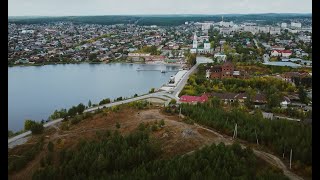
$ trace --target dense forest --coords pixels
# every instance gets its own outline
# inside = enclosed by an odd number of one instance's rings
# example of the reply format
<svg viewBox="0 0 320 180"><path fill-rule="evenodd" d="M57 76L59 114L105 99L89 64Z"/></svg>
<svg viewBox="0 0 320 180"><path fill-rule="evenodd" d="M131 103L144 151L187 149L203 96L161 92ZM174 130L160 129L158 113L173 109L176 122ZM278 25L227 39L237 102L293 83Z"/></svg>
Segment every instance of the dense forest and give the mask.
<svg viewBox="0 0 320 180"><path fill-rule="evenodd" d="M53 146L48 146L49 154L41 160L41 167L33 175L33 179L75 179L79 180L84 179L204 179L230 179L235 176L238 179L287 179L280 170L274 168L267 165L260 159L256 157L251 149L242 149L238 143L231 146L226 146L223 144L207 146L189 155L181 156L177 156L171 159L163 159L159 158L161 153L159 144L156 144L149 135L149 132L140 124L138 130L127 136L123 136L116 132L105 131L97 133L99 140L91 141L81 141L75 149L63 150L54 154L58 156L58 162L53 162L53 153L56 151Z"/></svg>
<svg viewBox="0 0 320 180"><path fill-rule="evenodd" d="M135 23L139 25L148 25L171 26L181 25L188 21L195 21L193 22L202 21L214 21L216 22L221 21L221 15L169 15L132 16L122 16L76 16L54 17L24 17L9 17L9 23L26 24L39 24L56 22L65 21L72 22L78 24L101 24L105 25L120 24L131 24ZM254 22L262 24L272 24L280 22L288 22L292 19L310 19L312 14L250 14L246 15L236 14L227 14L223 15L225 21L233 21L237 23L241 22L248 21Z"/></svg>
<svg viewBox="0 0 320 180"><path fill-rule="evenodd" d="M284 156L288 160L291 148L293 151L293 169L303 169L305 174L311 175L312 171L312 125L282 120L268 120L263 118L261 113L256 113L251 115L237 108L234 109L229 112L225 111L220 105L221 104L218 99L213 99L206 103L194 105L183 104L181 105L182 113L192 120L200 124L217 129L224 133L232 136L236 123L238 127L237 130L239 140L242 139L255 144L258 138L259 145L266 147L273 152L274 152L280 157Z"/></svg>

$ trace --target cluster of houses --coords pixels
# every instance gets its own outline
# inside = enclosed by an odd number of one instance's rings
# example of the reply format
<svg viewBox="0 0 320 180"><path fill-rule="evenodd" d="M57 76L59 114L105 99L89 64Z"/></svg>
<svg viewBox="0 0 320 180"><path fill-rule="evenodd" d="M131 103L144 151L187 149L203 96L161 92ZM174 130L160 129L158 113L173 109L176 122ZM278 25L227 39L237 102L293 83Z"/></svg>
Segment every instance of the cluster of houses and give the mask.
<svg viewBox="0 0 320 180"><path fill-rule="evenodd" d="M55 61L60 61L63 59L74 61L84 61L88 60L101 61L107 61L121 58L126 59L129 53L133 52L145 46L156 46L160 50L166 52L160 56L149 56L150 60L163 60L163 56L174 56L178 57L179 54L170 53L173 51L187 49L190 42L189 38L190 34L186 33L188 27L184 25L171 27L144 26L140 26L132 24L124 25L123 24L113 25L83 24L75 24L68 22L59 22L42 25L38 24L22 25L14 24L10 23L8 27L8 62L14 63L37 63Z"/></svg>
<svg viewBox="0 0 320 180"><path fill-rule="evenodd" d="M245 100L249 98L250 97L246 92L236 93L229 92L221 93L214 92L212 93L205 93L200 96L198 96L182 95L179 100L179 103L185 103L194 104L207 102L210 98L214 97L220 99L221 103L228 104L238 102L240 106L241 105L244 105ZM290 94L292 95L285 96L282 98L280 104L279 104L282 109L285 109L289 107L294 107L302 110L306 112L312 110L312 106L305 104L299 102L299 98L297 94ZM251 96L251 99L250 99L253 104L254 108L264 108L268 102L267 99L266 95L265 95L261 93L256 93L255 95Z"/></svg>

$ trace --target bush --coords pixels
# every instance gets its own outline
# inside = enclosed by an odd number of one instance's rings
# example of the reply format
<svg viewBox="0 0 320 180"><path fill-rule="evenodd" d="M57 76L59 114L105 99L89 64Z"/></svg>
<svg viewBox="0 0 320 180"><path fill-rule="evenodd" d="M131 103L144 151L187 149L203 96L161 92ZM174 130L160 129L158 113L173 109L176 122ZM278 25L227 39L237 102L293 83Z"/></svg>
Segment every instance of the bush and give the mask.
<svg viewBox="0 0 320 180"><path fill-rule="evenodd" d="M169 104L176 104L176 100L174 99L172 99Z"/></svg>
<svg viewBox="0 0 320 180"><path fill-rule="evenodd" d="M190 124L193 125L194 123L194 121L188 117L187 117L184 119L183 120L186 124Z"/></svg>
<svg viewBox="0 0 320 180"><path fill-rule="evenodd" d="M142 121L142 123L140 123L138 127L139 131L144 131L145 129L145 125Z"/></svg>
<svg viewBox="0 0 320 180"><path fill-rule="evenodd" d="M42 133L44 129L43 124L39 123L37 123L33 124L33 125L30 130L31 130L32 134L41 134Z"/></svg>
<svg viewBox="0 0 320 180"><path fill-rule="evenodd" d="M123 100L123 97L119 97L115 99L115 101L119 101Z"/></svg>
<svg viewBox="0 0 320 180"><path fill-rule="evenodd" d="M112 101L108 98L104 99L99 102L99 105L107 104L111 102Z"/></svg>
<svg viewBox="0 0 320 180"><path fill-rule="evenodd" d="M121 127L119 122L116 123L116 128L119 129Z"/></svg>
<svg viewBox="0 0 320 180"><path fill-rule="evenodd" d="M155 92L155 88L150 88L152 89L148 92L150 93L154 93Z"/></svg>
<svg viewBox="0 0 320 180"><path fill-rule="evenodd" d="M25 120L24 127L24 129L28 131L29 130L31 130L32 126L33 126L37 123L35 121L31 120Z"/></svg>
<svg viewBox="0 0 320 180"><path fill-rule="evenodd" d="M75 117L71 119L70 123L73 125L78 123L82 120L78 117Z"/></svg>
<svg viewBox="0 0 320 180"><path fill-rule="evenodd" d="M61 127L60 125L61 130L69 130L69 123L67 122L62 122Z"/></svg>
<svg viewBox="0 0 320 180"><path fill-rule="evenodd" d="M165 124L164 120L162 118L160 121L160 127L163 127Z"/></svg>
<svg viewBox="0 0 320 180"><path fill-rule="evenodd" d="M152 132L153 131L157 131L158 129L157 125L155 124L154 123L151 127Z"/></svg>

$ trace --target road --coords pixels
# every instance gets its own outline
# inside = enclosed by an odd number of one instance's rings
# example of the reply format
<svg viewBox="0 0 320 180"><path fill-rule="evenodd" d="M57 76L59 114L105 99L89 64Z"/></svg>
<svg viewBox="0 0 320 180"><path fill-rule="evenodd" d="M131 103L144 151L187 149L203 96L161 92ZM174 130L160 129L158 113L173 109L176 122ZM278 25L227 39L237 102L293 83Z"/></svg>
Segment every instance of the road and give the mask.
<svg viewBox="0 0 320 180"><path fill-rule="evenodd" d="M253 42L254 40L256 47L257 45L257 49L259 49L260 48L256 40L257 39L253 39Z"/></svg>
<svg viewBox="0 0 320 180"><path fill-rule="evenodd" d="M178 97L178 96L181 91L187 82L187 81L189 77L195 70L199 65L201 63L198 63L194 65L182 78L173 91L172 95L176 97L177 99Z"/></svg>

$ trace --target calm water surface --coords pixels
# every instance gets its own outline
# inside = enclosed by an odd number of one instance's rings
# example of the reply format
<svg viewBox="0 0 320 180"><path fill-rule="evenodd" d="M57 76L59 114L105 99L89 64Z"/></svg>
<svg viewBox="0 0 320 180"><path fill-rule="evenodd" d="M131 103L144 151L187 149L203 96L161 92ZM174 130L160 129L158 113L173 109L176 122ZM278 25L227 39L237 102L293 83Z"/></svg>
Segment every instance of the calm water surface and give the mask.
<svg viewBox="0 0 320 180"><path fill-rule="evenodd" d="M9 67L8 70L8 125L9 130L17 131L23 129L24 119L30 119L40 121L43 119L45 120L52 114L54 110L64 108L69 108L80 103L87 104L90 99L94 103L99 103L100 99L107 98L114 99L121 96L126 97L132 97L135 93L140 94L147 93L152 87L159 88L168 81L170 76L176 74L179 67L159 65L123 64L117 63L115 64L81 64L55 65L20 67ZM137 71L137 68L149 70L160 70L165 69L172 72L162 73L159 71Z"/></svg>

